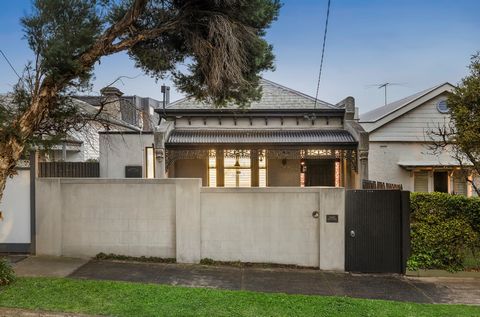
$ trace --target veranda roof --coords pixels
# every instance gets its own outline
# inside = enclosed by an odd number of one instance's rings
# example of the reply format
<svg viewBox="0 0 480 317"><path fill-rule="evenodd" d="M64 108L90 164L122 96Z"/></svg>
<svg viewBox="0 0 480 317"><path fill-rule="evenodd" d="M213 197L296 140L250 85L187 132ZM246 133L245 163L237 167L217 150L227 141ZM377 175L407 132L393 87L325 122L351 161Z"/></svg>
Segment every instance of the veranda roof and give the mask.
<svg viewBox="0 0 480 317"><path fill-rule="evenodd" d="M347 148L352 149L356 148L357 142L354 138L348 131L342 130L312 129L293 130L241 129L215 130L201 129L175 129L170 135L166 143L166 148L183 147L195 148L200 147L213 147L230 148L234 147L255 148L261 148L266 146L287 147L293 148L304 147L327 147L343 149Z"/></svg>

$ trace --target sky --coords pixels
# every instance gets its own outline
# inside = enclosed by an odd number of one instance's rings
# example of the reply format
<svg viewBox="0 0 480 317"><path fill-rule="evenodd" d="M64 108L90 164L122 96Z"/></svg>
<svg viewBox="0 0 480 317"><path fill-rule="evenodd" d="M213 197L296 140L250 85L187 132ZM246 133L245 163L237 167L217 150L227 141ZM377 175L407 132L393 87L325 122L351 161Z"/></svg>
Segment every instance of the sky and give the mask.
<svg viewBox="0 0 480 317"><path fill-rule="evenodd" d="M331 103L336 103L348 96L353 96L362 113L384 104L384 92L374 85L388 82L399 83L388 88L388 103L444 82L456 84L469 73L467 67L472 54L480 50L480 0L331 0L331 7L324 63L318 98ZM264 73L263 77L315 97L327 5L327 0L284 0L280 15L268 31L266 38L274 47L276 70ZM124 53L102 58L100 65L96 66L92 94L98 94L99 90L120 76L133 77L117 82L116 86L126 94L163 99L159 88L164 83L172 86L171 97L172 102L183 96L168 79L158 82L142 73ZM18 20L32 9L30 0L1 1L0 20L0 48L8 57L17 71L20 72L32 57ZM4 59L0 56L0 93L8 92L16 81L16 76Z"/></svg>

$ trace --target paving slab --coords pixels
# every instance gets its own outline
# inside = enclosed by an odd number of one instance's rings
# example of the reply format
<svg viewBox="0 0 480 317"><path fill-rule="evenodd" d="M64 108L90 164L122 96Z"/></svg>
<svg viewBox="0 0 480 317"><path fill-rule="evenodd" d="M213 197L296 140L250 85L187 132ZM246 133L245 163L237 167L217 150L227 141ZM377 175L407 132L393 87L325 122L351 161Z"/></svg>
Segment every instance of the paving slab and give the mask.
<svg viewBox="0 0 480 317"><path fill-rule="evenodd" d="M240 268L221 266L215 266L145 263L114 261L99 261L93 260L73 272L69 277L83 279L100 279L187 286L192 287L204 287L233 290L244 290L264 292L275 292L295 294L338 296L426 303L448 303L480 305L480 279L417 278L394 275L368 275L328 272L315 270L275 269L253 268Z"/></svg>
<svg viewBox="0 0 480 317"><path fill-rule="evenodd" d="M2 258L4 259L11 264L13 264L23 260L27 258L28 256L29 255L17 254L2 254L1 256L0 254L0 258Z"/></svg>
<svg viewBox="0 0 480 317"><path fill-rule="evenodd" d="M434 299L435 303L469 304L480 305L480 279L476 278L426 277L415 278L409 276L406 280L426 294L428 294Z"/></svg>
<svg viewBox="0 0 480 317"><path fill-rule="evenodd" d="M407 270L406 274L407 276L416 277L439 277L460 278L480 278L480 271L468 271L450 272L443 270L437 270L431 269L433 270L425 270L409 271Z"/></svg>
<svg viewBox="0 0 480 317"><path fill-rule="evenodd" d="M376 275L325 273L326 279L333 290L335 294L339 294L357 298L378 299L403 301L423 303L432 303L436 301L423 292L406 281L400 275L386 275L388 274Z"/></svg>
<svg viewBox="0 0 480 317"><path fill-rule="evenodd" d="M17 276L42 277L66 277L90 260L86 259L83 259L64 257L42 256L30 256L18 262L12 264Z"/></svg>
<svg viewBox="0 0 480 317"><path fill-rule="evenodd" d="M324 274L317 270L299 270L277 269L253 269L247 268L242 271L243 275L243 283L241 289L246 290L264 292L277 292L291 294L320 295L335 295L335 293L330 286L327 281ZM215 268L222 270L222 267Z"/></svg>

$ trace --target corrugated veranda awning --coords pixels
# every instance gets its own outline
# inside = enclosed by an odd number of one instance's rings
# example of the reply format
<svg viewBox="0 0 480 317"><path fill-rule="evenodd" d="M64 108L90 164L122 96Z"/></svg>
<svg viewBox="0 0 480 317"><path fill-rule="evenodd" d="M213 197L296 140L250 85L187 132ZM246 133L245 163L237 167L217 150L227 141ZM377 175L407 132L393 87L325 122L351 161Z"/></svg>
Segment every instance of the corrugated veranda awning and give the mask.
<svg viewBox="0 0 480 317"><path fill-rule="evenodd" d="M205 147L209 146L226 148L231 147L244 147L261 148L266 146L291 147L317 147L356 148L357 142L354 138L348 131L342 130L311 129L295 130L271 130L265 129L261 130L249 129L212 130L176 129L170 135L166 143L166 148L182 147L186 148Z"/></svg>

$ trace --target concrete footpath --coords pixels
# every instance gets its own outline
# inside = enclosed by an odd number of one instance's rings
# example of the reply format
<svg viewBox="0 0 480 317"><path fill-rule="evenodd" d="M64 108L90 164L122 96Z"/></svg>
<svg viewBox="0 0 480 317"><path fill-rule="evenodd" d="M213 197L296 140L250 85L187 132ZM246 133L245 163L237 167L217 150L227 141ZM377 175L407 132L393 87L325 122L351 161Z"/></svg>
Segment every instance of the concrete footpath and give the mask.
<svg viewBox="0 0 480 317"><path fill-rule="evenodd" d="M378 299L424 303L443 303L480 305L480 278L424 277L408 277L393 275L370 275L328 272L315 270L247 268L241 268L221 266L146 263L111 261L102 261L49 257L29 257L13 264L18 276L52 276L82 279L113 280L146 283L152 283L233 290L243 290L263 292L280 292L290 294L299 294L333 296L346 296L359 298Z"/></svg>

